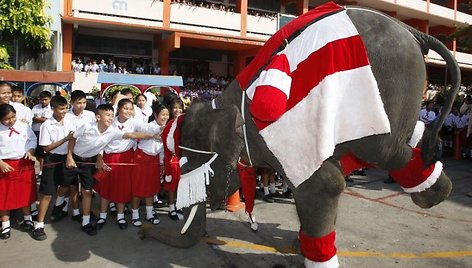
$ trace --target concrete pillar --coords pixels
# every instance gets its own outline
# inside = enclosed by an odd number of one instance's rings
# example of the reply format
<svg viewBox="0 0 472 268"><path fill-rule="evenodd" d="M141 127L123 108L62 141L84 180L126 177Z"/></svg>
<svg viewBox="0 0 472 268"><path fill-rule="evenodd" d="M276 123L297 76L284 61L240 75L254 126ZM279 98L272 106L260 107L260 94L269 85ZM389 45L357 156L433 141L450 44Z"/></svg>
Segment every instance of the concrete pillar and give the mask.
<svg viewBox="0 0 472 268"><path fill-rule="evenodd" d="M239 52L235 52L234 55L233 66L234 64L233 71L233 76L236 76L245 68L246 64L245 65L246 58L243 54Z"/></svg>
<svg viewBox="0 0 472 268"><path fill-rule="evenodd" d="M248 11L247 13L248 5L248 0L237 0L236 5L236 12L240 13L241 17L241 21L240 22L241 26L240 31L240 36L242 37L246 37L247 33L247 17Z"/></svg>
<svg viewBox="0 0 472 268"><path fill-rule="evenodd" d="M170 19L171 7L170 9L171 0L163 0L163 28L168 29L170 28ZM162 67L161 65L161 69L162 71Z"/></svg>
<svg viewBox="0 0 472 268"><path fill-rule="evenodd" d="M62 71L71 71L72 69L71 63L72 61L72 54L73 50L72 46L73 42L73 25L71 24L63 24L62 27L62 39L63 43L62 54Z"/></svg>
<svg viewBox="0 0 472 268"><path fill-rule="evenodd" d="M297 0L297 15L301 15L307 12L308 12L308 0Z"/></svg>

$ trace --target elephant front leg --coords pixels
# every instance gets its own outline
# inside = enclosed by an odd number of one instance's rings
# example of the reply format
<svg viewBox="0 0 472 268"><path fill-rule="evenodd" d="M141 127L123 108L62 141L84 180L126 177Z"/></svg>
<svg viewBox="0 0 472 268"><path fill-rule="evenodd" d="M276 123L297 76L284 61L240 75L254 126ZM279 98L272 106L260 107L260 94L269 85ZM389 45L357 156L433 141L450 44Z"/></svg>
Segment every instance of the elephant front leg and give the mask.
<svg viewBox="0 0 472 268"><path fill-rule="evenodd" d="M332 268L339 267L336 251L335 242L335 224L339 199L340 195L345 187L344 177L341 172L338 164L330 161L326 161L317 172L316 172L306 181L299 186L294 193L297 211L301 225L299 235L300 247L301 251L305 258L305 263L306 267L327 268Z"/></svg>

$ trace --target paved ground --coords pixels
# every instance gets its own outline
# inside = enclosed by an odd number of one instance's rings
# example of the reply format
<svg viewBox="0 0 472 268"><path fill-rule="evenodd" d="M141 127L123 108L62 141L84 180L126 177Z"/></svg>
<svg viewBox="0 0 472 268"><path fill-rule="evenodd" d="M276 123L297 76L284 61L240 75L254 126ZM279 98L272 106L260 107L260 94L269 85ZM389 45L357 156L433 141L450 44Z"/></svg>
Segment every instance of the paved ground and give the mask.
<svg viewBox="0 0 472 268"><path fill-rule="evenodd" d="M268 204L257 199L255 211L260 230L254 234L245 222L245 214L220 211L208 214L207 230L210 236L191 249L173 249L151 239L139 240L136 227L120 231L114 221L110 221L96 237L89 237L81 232L78 224L67 219L55 224L46 223L47 241L35 241L27 234L14 229L9 240L0 242L0 267L76 267L274 267L303 267L303 258L294 252L292 245L297 235L299 224L292 200L281 200L277 203ZM472 191L472 160L456 161L445 159L445 166L454 183L454 189L449 199L438 206L426 211L415 206L396 184L383 184L387 173L377 170L369 170L366 177L356 177L341 197L337 228L337 246L341 267L407 267L472 267L472 198L466 197L464 193ZM161 219L166 225L170 220L163 214Z"/></svg>

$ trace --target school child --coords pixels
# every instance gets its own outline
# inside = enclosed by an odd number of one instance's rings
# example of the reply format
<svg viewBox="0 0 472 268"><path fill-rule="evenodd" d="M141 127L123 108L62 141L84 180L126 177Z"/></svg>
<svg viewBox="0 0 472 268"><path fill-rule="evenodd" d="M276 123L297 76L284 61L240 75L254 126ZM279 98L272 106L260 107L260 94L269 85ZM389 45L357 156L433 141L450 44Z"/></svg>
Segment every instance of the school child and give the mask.
<svg viewBox="0 0 472 268"><path fill-rule="evenodd" d="M146 95L142 94L140 94L136 96L136 106L141 110L138 110L138 112L140 111L142 115L143 122L146 124L148 123L153 112L151 105L147 105L148 103L148 101Z"/></svg>
<svg viewBox="0 0 472 268"><path fill-rule="evenodd" d="M133 111L132 116L133 118L139 120L137 121L144 122L143 115L140 108L134 104L134 99L132 91L130 88L123 88L117 95L113 95L117 97L112 99L113 101L112 103L116 113L118 112L117 105L118 102L122 99L128 99L133 102Z"/></svg>
<svg viewBox="0 0 472 268"><path fill-rule="evenodd" d="M4 81L0 81L0 104L9 104L13 106L16 111L16 116L17 120L27 123L30 125L32 124L32 120L33 116L31 110L25 106L19 103L13 102L12 101L12 88L8 82Z"/></svg>
<svg viewBox="0 0 472 268"><path fill-rule="evenodd" d="M133 198L132 201L132 210L138 210L141 198L145 198L146 220L152 224L156 225L160 222L156 215L153 212L153 196L160 191L161 165L163 165L163 146L162 141L150 139L139 141L135 155L135 165L133 170L132 189ZM153 113L155 120L147 124L147 131L150 133L161 133L169 118L169 111L165 106L155 101L152 106Z"/></svg>
<svg viewBox="0 0 472 268"><path fill-rule="evenodd" d="M39 138L40 125L52 116L52 110L50 104L51 99L53 95L48 91L42 91L39 96L40 103L32 107L33 119L32 129L37 136ZM40 146L38 146L35 154L38 159L40 164L39 167L39 173L41 176L42 172L44 159L44 152Z"/></svg>
<svg viewBox="0 0 472 268"><path fill-rule="evenodd" d="M117 222L120 229L126 229L128 225L124 217L125 204L132 200L131 182L133 175L133 166L135 141L127 139L119 139L111 142L105 147L103 158L104 162L113 166L110 172L107 172L105 176L97 183L96 189L101 198L101 209L99 218L97 222L97 227L101 229L106 221L108 205L110 201L116 203L117 211ZM146 132L146 125L138 119L133 118L133 102L128 99L122 99L117 103L118 115L113 122L112 127L117 128L125 132ZM138 227L143 223L139 220L139 213L138 209L132 209L132 225ZM149 134L144 138L148 139L154 136ZM118 165L113 165L116 163L121 163Z"/></svg>
<svg viewBox="0 0 472 268"><path fill-rule="evenodd" d="M72 119L75 126L74 130L80 127L85 124L90 124L96 121L94 113L85 109L87 102L86 95L83 91L79 90L74 90L71 94L71 104L72 108L68 112L69 117ZM59 191L62 192L71 192L63 199L66 203L62 210L54 220L54 221L58 221L67 216L69 209L69 202L72 206L72 219L81 223L82 219L82 215L80 213L78 201L78 181L76 177L70 186L71 187L60 186Z"/></svg>
<svg viewBox="0 0 472 268"><path fill-rule="evenodd" d="M31 231L33 228L33 223L29 205L36 200L36 192L34 164L35 159L33 154L37 144L36 137L31 129L29 125L16 119L16 112L12 105L6 104L1 104L0 107L0 216L2 222L0 236L2 240L10 238L11 232L9 217L9 211L15 209L21 208L23 213L24 219L20 225L24 231Z"/></svg>
<svg viewBox="0 0 472 268"><path fill-rule="evenodd" d="M18 109L18 106L22 108L20 108L21 111L22 109L25 114L22 119L17 116L17 120L21 120L19 121L29 124L30 126L32 125L32 121L33 115L32 110L27 106L26 105L25 100L26 98L24 94L24 90L21 87L17 86L12 86L11 89L12 94L11 101L16 106L15 110ZM34 219L37 216L38 212L37 206L36 204L36 200L33 201L31 205L31 214ZM20 105L17 104L22 104Z"/></svg>
<svg viewBox="0 0 472 268"><path fill-rule="evenodd" d="M169 207L169 214L168 214L171 219L176 221L178 220L182 220L184 219L182 210L177 210L175 206L176 199L176 195L175 186L171 185L173 184L166 181L164 183L164 189L168 191ZM170 101L170 119L176 119L179 115L183 114L183 102L179 98L175 98ZM165 161L166 165L170 164L170 159ZM166 170L168 170L168 167L166 167ZM171 174L166 174L167 176Z"/></svg>
<svg viewBox="0 0 472 268"><path fill-rule="evenodd" d="M60 215L63 208L66 204L64 200L66 192L62 191L57 192L57 185L69 186L71 183L66 175L65 164L69 139L71 138L75 127L71 118L67 118L68 104L66 99L60 96L56 96L50 100L53 111L53 115L40 126L39 145L43 147L45 153L44 158L44 165L43 172L40 183L39 191L42 195L39 204L39 212L33 233L33 238L37 240L46 240L47 236L44 230L44 221L52 196L57 193L56 201L51 216L51 221L55 221Z"/></svg>
<svg viewBox="0 0 472 268"><path fill-rule="evenodd" d="M97 122L92 124L85 124L76 130L69 144L66 166L72 169L75 176L80 175L80 182L82 186L82 230L89 235L96 235L98 226L103 226L106 220L106 215L102 223L99 219L96 226L90 222L90 211L92 191L94 183L93 175L96 169L103 171L110 171L110 167L105 164L102 153L108 143L115 140L130 139L158 138L158 135L152 135L136 132L124 132L123 129L109 127L113 124L114 118L113 107L108 104L102 104L97 107L97 111L96 118ZM95 166L86 163L95 162ZM112 170L117 167L112 167Z"/></svg>

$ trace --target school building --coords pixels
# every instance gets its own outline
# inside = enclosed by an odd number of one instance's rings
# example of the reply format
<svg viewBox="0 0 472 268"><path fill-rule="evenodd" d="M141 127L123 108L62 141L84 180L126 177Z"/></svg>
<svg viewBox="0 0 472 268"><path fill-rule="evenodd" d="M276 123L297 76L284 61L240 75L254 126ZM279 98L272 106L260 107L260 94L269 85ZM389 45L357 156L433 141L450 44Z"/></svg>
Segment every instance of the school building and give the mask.
<svg viewBox="0 0 472 268"><path fill-rule="evenodd" d="M145 66L159 64L162 74L196 75L212 73L223 76L234 76L248 63L268 38L292 18L328 1L323 0L143 0L50 0L52 6L51 10L55 23L53 27L55 43L52 54L56 57L53 70L70 71L73 58L80 57L84 62L92 58L98 62L102 59L134 68L137 64ZM455 56L461 68L464 83L468 84L472 83L472 51L461 48L457 40L449 41L445 38L461 26L472 23L472 1L466 0L356 0L352 1L334 1L340 4L365 6L382 11L420 30L436 37L445 43ZM447 79L444 62L435 52L430 52L426 59L431 80L443 81Z"/></svg>

